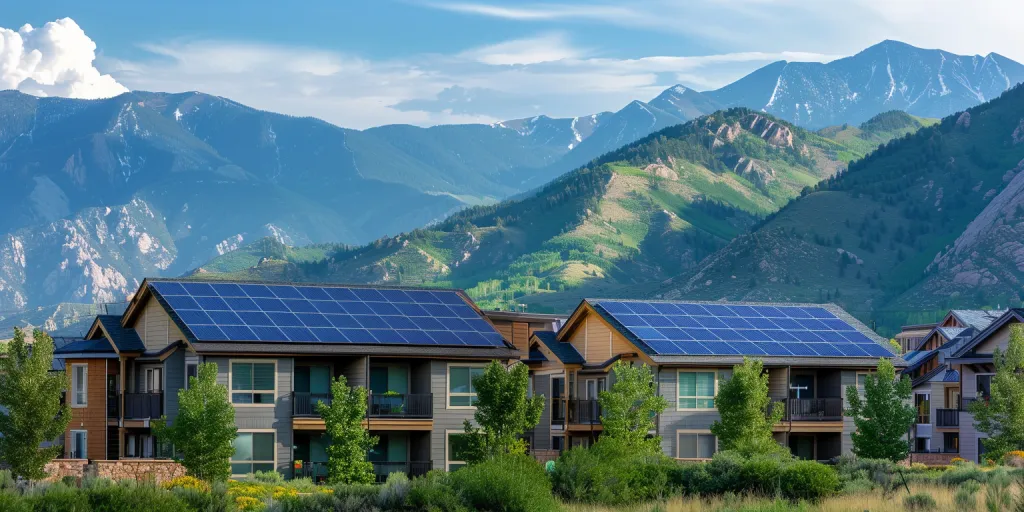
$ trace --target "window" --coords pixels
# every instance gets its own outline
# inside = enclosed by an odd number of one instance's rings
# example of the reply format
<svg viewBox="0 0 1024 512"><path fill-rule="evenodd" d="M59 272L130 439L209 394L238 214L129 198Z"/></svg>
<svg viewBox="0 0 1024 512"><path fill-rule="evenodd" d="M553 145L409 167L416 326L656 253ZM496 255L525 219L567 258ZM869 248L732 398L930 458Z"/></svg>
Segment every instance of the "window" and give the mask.
<svg viewBox="0 0 1024 512"><path fill-rule="evenodd" d="M857 380L856 384L858 393L863 394L865 389L868 374L864 373L857 373Z"/></svg>
<svg viewBox="0 0 1024 512"><path fill-rule="evenodd" d="M70 458L75 459L88 459L87 448L87 431L81 430L73 430L70 432L71 442L71 450L69 454Z"/></svg>
<svg viewBox="0 0 1024 512"><path fill-rule="evenodd" d="M240 431L234 441L235 454L230 458L232 475L240 476L259 471L274 471L276 467L275 447L276 441L274 432L246 432Z"/></svg>
<svg viewBox="0 0 1024 512"><path fill-rule="evenodd" d="M681 459L711 459L717 450L717 438L709 432L677 432L677 457Z"/></svg>
<svg viewBox="0 0 1024 512"><path fill-rule="evenodd" d="M231 375L232 403L239 404L271 405L275 402L276 376L276 363L238 362L231 362Z"/></svg>
<svg viewBox="0 0 1024 512"><path fill-rule="evenodd" d="M930 424L930 395L923 393L914 395L915 407L917 410L917 424Z"/></svg>
<svg viewBox="0 0 1024 512"><path fill-rule="evenodd" d="M976 374L977 398L980 400L988 400L991 392L991 380L993 376L992 374Z"/></svg>
<svg viewBox="0 0 1024 512"><path fill-rule="evenodd" d="M198 363L186 363L185 368L185 389L189 389L190 385L189 382L191 378L198 378Z"/></svg>
<svg viewBox="0 0 1024 512"><path fill-rule="evenodd" d="M72 398L71 407L79 408L87 406L87 382L88 376L87 372L88 368L86 364L72 364Z"/></svg>
<svg viewBox="0 0 1024 512"><path fill-rule="evenodd" d="M678 409L715 409L714 397L716 393L716 371L679 371L678 376Z"/></svg>
<svg viewBox="0 0 1024 512"><path fill-rule="evenodd" d="M551 445L552 449L560 452L565 449L565 436L553 436L551 440Z"/></svg>
<svg viewBox="0 0 1024 512"><path fill-rule="evenodd" d="M448 383L448 406L456 408L461 407L471 407L475 406L477 400L477 396L475 388L473 384L473 379L483 374L484 368L480 366L449 366Z"/></svg>
<svg viewBox="0 0 1024 512"><path fill-rule="evenodd" d="M466 460L466 454L470 447L470 434L449 432L451 433L447 433L446 454L446 471L453 471L461 468L467 465Z"/></svg>

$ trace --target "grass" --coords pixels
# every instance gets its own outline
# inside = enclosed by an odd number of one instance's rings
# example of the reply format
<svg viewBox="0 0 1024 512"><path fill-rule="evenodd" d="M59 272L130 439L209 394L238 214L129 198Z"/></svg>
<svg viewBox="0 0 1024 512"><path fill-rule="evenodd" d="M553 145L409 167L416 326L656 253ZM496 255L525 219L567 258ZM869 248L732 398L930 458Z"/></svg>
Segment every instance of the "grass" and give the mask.
<svg viewBox="0 0 1024 512"><path fill-rule="evenodd" d="M686 498L675 498L663 503L649 503L618 507L606 507L583 505L566 505L565 510L571 512L765 512L865 512L905 512L903 499L907 494L905 488L888 497L879 491L867 493L845 494L826 499L819 503L794 503L762 497L718 497L710 499ZM925 484L911 484L910 489L912 494L923 492L931 495L937 503L935 510L958 510L954 502L955 489L944 486ZM976 494L978 511L984 510L985 488Z"/></svg>

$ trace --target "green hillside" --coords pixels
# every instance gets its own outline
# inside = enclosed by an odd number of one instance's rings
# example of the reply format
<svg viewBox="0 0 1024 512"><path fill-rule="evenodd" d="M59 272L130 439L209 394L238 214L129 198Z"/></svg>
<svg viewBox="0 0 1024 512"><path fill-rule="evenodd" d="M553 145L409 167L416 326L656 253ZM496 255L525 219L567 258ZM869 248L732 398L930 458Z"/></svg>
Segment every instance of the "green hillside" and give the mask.
<svg viewBox="0 0 1024 512"><path fill-rule="evenodd" d="M823 128L817 131L819 135L835 140L848 149L842 152L837 157L847 163L864 157L882 144L915 132L921 128L936 124L940 120L914 116L902 111L895 110L879 114L858 126L843 125Z"/></svg>
<svg viewBox="0 0 1024 512"><path fill-rule="evenodd" d="M557 179L527 198L463 210L437 225L359 247L321 245L296 250L266 240L215 259L198 270L196 275L211 278L281 279L338 282L362 282L454 286L466 289L484 307L505 309L524 303L533 311L566 311L585 295L644 294L657 288L663 281L691 269L805 190L845 167L836 157L854 150L838 142L748 109L731 109L664 130L604 156Z"/></svg>
<svg viewBox="0 0 1024 512"><path fill-rule="evenodd" d="M692 271L666 284L654 294L666 297L802 301L834 301L887 332L920 319L924 309L942 310L952 306L976 307L1018 305L1022 298L1010 293L994 296L970 293L917 294L912 302L904 296L926 277L931 262L964 233L965 229L1015 174L1024 155L1024 121L1024 89L1016 87L999 98L887 144L865 158L850 165L849 170L819 184L815 190L770 217L751 233L741 236ZM959 291L971 290L971 286L961 285Z"/></svg>

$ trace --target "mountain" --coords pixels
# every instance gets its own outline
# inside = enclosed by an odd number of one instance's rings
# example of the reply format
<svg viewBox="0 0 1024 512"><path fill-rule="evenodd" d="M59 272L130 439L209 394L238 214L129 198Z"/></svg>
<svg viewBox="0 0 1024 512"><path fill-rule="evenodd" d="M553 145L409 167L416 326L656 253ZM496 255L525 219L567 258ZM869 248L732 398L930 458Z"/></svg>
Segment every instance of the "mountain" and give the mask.
<svg viewBox="0 0 1024 512"><path fill-rule="evenodd" d="M899 109L921 117L943 117L994 98L1024 79L1024 65L997 54L966 56L939 50L922 49L896 41L884 41L854 55L827 63L788 62L782 61L768 65L720 89L703 93L722 106L743 106L763 111L801 126L814 129L843 123L858 124L882 112Z"/></svg>
<svg viewBox="0 0 1024 512"><path fill-rule="evenodd" d="M956 307L1021 305L1021 234L1024 230L1021 171L1024 167L1024 87L1018 86L993 100L891 142L772 215L755 230L740 237L690 271L664 284L652 294L664 297L812 302L829 300L838 303L862 319L875 322L882 330L893 331L902 323L914 323L931 312Z"/></svg>
<svg viewBox="0 0 1024 512"><path fill-rule="evenodd" d="M834 141L749 109L731 109L664 129L613 152L561 177L526 198L467 209L434 226L358 247L343 246L291 249L268 239L222 256L202 266L195 275L200 277L442 285L465 288L482 306L507 308L524 302L537 311L568 311L581 295L618 295L635 292L634 288L653 289L664 280L692 268L808 187L846 167L836 156L848 149Z"/></svg>
<svg viewBox="0 0 1024 512"><path fill-rule="evenodd" d="M680 119L690 120L719 110L723 107L707 95L678 84L665 90L658 96L649 102L650 106L670 114Z"/></svg>

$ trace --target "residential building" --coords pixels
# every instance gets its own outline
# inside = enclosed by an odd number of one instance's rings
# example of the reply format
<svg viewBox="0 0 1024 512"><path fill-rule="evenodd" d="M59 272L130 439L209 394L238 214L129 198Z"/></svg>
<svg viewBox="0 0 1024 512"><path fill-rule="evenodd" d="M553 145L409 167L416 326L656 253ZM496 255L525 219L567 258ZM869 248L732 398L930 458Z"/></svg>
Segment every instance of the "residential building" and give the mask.
<svg viewBox="0 0 1024 512"><path fill-rule="evenodd" d="M1006 310L951 310L903 356L908 365L901 373L912 379L912 399L917 412L917 419L910 433L912 457L939 464L961 455L961 380L960 367L949 362L952 352L968 343L1004 314ZM943 454L937 457L923 458L919 454Z"/></svg>
<svg viewBox="0 0 1024 512"><path fill-rule="evenodd" d="M656 420L656 434L661 437L663 452L678 459L701 460L710 458L719 448L709 428L719 418L715 398L721 384L731 378L732 368L747 356L761 359L769 375L771 399L784 410L783 421L775 426L775 439L803 459L827 460L851 451L852 419L844 417L846 388L862 386L867 374L875 369L880 357L890 358L897 366L904 366L903 360L891 352L888 343L835 305L613 300L589 299L582 301L558 332L536 331L531 338L527 363L531 368L534 389L549 398L540 424L534 431L534 446L559 449L592 443L601 433L599 393L614 385L613 364L617 361L650 365L656 377L657 391L670 405Z"/></svg>
<svg viewBox="0 0 1024 512"><path fill-rule="evenodd" d="M946 362L960 373L961 406L959 411L960 457L980 463L984 461L984 448L981 440L988 436L977 430L973 416L968 410L969 405L976 401L989 399L991 380L996 370L992 361L995 349L1006 350L1009 342L1011 327L1024 321L1024 309L1011 309L1004 312L976 334L951 345Z"/></svg>
<svg viewBox="0 0 1024 512"><path fill-rule="evenodd" d="M915 325L908 325L902 326L901 331L894 337L901 347L901 355L916 349L921 343L924 337L928 335L938 324L917 324Z"/></svg>
<svg viewBox="0 0 1024 512"><path fill-rule="evenodd" d="M65 362L69 382L67 398L72 408L72 421L66 433L65 457L104 459L161 457L169 452L152 435L152 420L165 415L172 424L178 414L178 395L201 363L217 363L219 382L228 387L238 429L231 473L238 475L263 470L276 470L285 475L326 476L325 426L316 409L319 402L329 403L331 379L345 375L350 385L366 386L370 392L365 426L381 440L369 455L379 477L399 470L415 476L432 468L453 469L465 463L460 455L465 420L472 420L476 395L471 381L491 361L511 362L521 358L513 346L460 290L151 279L143 282L122 316L99 315L86 336L61 347L57 356Z"/></svg>

